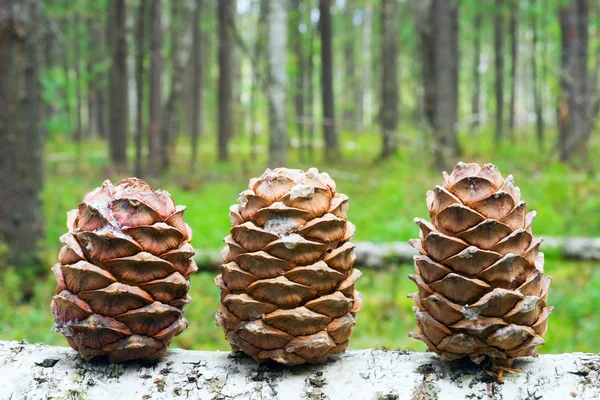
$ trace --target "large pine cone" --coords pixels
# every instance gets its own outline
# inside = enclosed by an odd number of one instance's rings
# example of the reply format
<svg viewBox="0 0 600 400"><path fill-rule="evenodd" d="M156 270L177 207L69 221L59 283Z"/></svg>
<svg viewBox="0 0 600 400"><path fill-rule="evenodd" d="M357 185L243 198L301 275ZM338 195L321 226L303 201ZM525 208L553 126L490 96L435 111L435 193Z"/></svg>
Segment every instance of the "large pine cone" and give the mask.
<svg viewBox="0 0 600 400"><path fill-rule="evenodd" d="M324 362L329 354L336 354L345 351L355 323L354 317L361 305L361 295L353 288L361 273L352 267L355 259L353 244L349 242L355 231L354 225L346 220L348 197L336 192L336 185L329 176L314 169L303 171L279 168L272 171L268 169L260 178L250 180L248 190L242 192L238 199L239 203L230 207L231 235L225 238L226 246L222 253L225 263L215 281L221 289L221 307L217 314L217 324L223 327L234 351L240 350L260 361L271 359L287 365Z"/></svg>
<svg viewBox="0 0 600 400"><path fill-rule="evenodd" d="M184 206L176 206L170 194L162 190L155 191L140 179L128 178L113 186L110 181L86 195L78 208L69 212L67 223L69 232L60 238L64 245L59 254L59 263L52 267L58 284L51 306L55 321L54 331L62 333L72 348L76 350L86 359L106 354L111 362L139 359L152 360L164 355L172 338L187 328L187 322L183 316L183 308L192 299L188 296L189 276L198 269L193 260L194 251L189 243L193 232L183 220Z"/></svg>
<svg viewBox="0 0 600 400"><path fill-rule="evenodd" d="M416 275L409 276L417 284L418 292L410 295L417 305L414 309L419 332L410 335L428 344L428 348L449 361L467 356L479 363L489 358L495 366L508 366L514 357L538 355L536 347L545 343L542 338L547 329L547 321L553 307L546 307L548 290L551 279L543 274L544 257L539 248L542 239L532 237L531 227L535 212L526 213L526 204L520 198L520 189L514 186L513 176L504 179L493 164L484 165L459 163L450 176L444 172L444 183L426 194L431 223L419 218L415 219L421 230L421 239L409 241L420 253L415 259Z"/></svg>

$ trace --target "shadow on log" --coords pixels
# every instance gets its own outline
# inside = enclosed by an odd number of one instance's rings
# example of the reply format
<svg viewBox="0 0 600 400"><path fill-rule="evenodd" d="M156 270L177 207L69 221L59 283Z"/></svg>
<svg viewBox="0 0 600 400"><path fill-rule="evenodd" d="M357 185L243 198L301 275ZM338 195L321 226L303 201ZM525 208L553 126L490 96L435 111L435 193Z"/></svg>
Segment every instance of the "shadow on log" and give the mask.
<svg viewBox="0 0 600 400"><path fill-rule="evenodd" d="M507 375L503 383L498 383L474 364L465 362L441 363L436 355L401 351L371 350L350 351L344 355L331 358L328 364L289 368L274 364L259 365L249 358L222 352L171 350L158 362L149 364L131 363L111 365L102 360L87 362L80 358L76 352L67 348L28 344L24 342L0 342L0 398L5 399L180 399L398 399L422 400L431 399L600 399L600 356L580 353L541 356L537 359L518 359L515 365L522 373Z"/></svg>

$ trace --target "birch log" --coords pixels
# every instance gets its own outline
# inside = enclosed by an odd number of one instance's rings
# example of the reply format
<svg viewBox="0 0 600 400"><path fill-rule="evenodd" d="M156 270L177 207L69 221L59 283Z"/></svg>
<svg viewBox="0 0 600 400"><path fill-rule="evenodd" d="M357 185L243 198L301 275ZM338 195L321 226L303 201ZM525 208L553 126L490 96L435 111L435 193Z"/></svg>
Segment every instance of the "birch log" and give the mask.
<svg viewBox="0 0 600 400"><path fill-rule="evenodd" d="M523 372L508 375L503 383L498 383L479 368L466 362L441 363L436 355L401 351L371 350L352 351L331 359L328 364L289 368L274 364L258 365L252 359L223 352L172 350L161 361L150 364L131 363L123 364L109 364L102 360L86 362L70 349L14 342L0 342L0 399L112 399L316 399L407 399L411 400L446 399L600 399L600 356L580 353L541 356L537 359L519 359L514 366Z"/></svg>

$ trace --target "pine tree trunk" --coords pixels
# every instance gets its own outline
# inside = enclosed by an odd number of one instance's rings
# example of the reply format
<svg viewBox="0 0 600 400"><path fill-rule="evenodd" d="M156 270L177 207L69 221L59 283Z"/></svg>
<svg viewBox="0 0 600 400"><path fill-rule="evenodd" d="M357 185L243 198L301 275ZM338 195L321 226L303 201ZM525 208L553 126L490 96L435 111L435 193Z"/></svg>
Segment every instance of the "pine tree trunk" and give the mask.
<svg viewBox="0 0 600 400"><path fill-rule="evenodd" d="M269 163L273 168L285 166L287 161L287 153L288 139L286 133L286 39L287 11L284 3L277 0L269 0L267 13L268 37L268 66L267 93L269 108Z"/></svg>
<svg viewBox="0 0 600 400"><path fill-rule="evenodd" d="M399 34L398 25L398 15L397 10L398 4L396 0L383 0L381 11L382 46L381 47L382 64L381 85L381 101L379 114L382 133L382 145L381 158L387 158L394 155L397 151L397 145L396 132L399 119L399 99L398 76L398 40Z"/></svg>
<svg viewBox="0 0 600 400"><path fill-rule="evenodd" d="M110 128L109 132L111 160L115 168L119 171L124 171L127 166L127 156L126 151L127 147L128 125L128 89L127 56L126 27L126 11L125 0L113 0L111 13L113 17L112 25L110 33L111 37L111 42L112 62L110 70L110 108L109 112L110 116Z"/></svg>
<svg viewBox="0 0 600 400"><path fill-rule="evenodd" d="M538 38L537 15L536 13L531 13L532 44L532 80L534 100L534 106L536 117L536 133L539 149L543 151L544 137L544 123L541 91L540 82L538 82L538 66L537 62L538 44ZM531 7L535 6L536 0L531 0Z"/></svg>
<svg viewBox="0 0 600 400"><path fill-rule="evenodd" d="M39 70L41 65L39 44L41 40L39 29L40 23L40 15L39 2L30 0L21 2L19 7L15 7L12 0L0 0L0 172L0 203L0 242L7 246L9 264L22 270L27 269L35 271L41 265L36 253L38 242L44 238L41 192L43 185L43 164L44 136L40 125L41 99L40 75Z"/></svg>
<svg viewBox="0 0 600 400"><path fill-rule="evenodd" d="M136 122L135 145L135 174L140 179L143 175L142 157L143 125L144 87L144 76L145 72L144 63L144 54L146 49L145 42L145 23L147 11L147 1L141 1L138 7L137 15L136 36L135 72L136 90Z"/></svg>
<svg viewBox="0 0 600 400"><path fill-rule="evenodd" d="M343 48L344 60L344 85L343 90L344 96L343 126L347 127L351 129L355 129L357 105L356 102L357 97L356 92L357 88L356 75L355 44L356 39L354 21L353 17L355 8L347 3L344 12L344 23L345 27Z"/></svg>
<svg viewBox="0 0 600 400"><path fill-rule="evenodd" d="M519 3L514 1L511 5L509 29L510 33L511 61L511 69L510 73L511 79L510 105L509 106L509 133L511 142L514 141L515 113L516 87L516 72L518 60L518 13Z"/></svg>
<svg viewBox="0 0 600 400"><path fill-rule="evenodd" d="M219 1L217 6L218 22L218 34L219 46L218 50L219 66L218 91L218 157L219 161L228 161L228 142L232 135L232 123L233 115L232 98L233 94L232 89L232 71L231 67L233 43L230 26L232 18L234 4L229 1Z"/></svg>
<svg viewBox="0 0 600 400"><path fill-rule="evenodd" d="M479 70L481 62L481 29L483 17L483 14L479 5L475 5L477 9L474 22L474 43L473 66L472 76L473 78L473 86L471 108L471 120L472 118L471 129L476 132L479 129L481 121L480 109L481 97L481 75Z"/></svg>
<svg viewBox="0 0 600 400"><path fill-rule="evenodd" d="M370 62L372 58L372 44L373 8L372 1L368 0L365 2L364 13L364 17L362 41L362 66L360 87L361 99L359 115L360 115L361 127L364 125L365 121L370 125L372 99L371 86L371 69Z"/></svg>
<svg viewBox="0 0 600 400"><path fill-rule="evenodd" d="M87 124L87 134L88 138L94 138L97 134L97 98L98 78L95 69L99 59L98 53L99 51L94 40L95 32L97 29L92 18L86 18L85 23L89 30L87 46L89 50L86 59L86 70L87 78L86 82L87 86L87 109L88 113Z"/></svg>
<svg viewBox="0 0 600 400"><path fill-rule="evenodd" d="M333 160L339 156L339 150L338 139L335 127L334 104L333 81L333 64L332 41L332 25L330 9L331 7L331 0L319 0L319 5L320 15L319 19L321 42L321 73L323 116L323 126L325 146L325 160Z"/></svg>
<svg viewBox="0 0 600 400"><path fill-rule="evenodd" d="M76 126L73 137L78 147L77 153L79 158L81 154L81 148L80 148L82 137L82 94L81 71L80 67L81 59L81 52L79 39L80 33L80 17L79 12L75 11L73 17L73 46L74 52L73 60L75 72L76 105Z"/></svg>
<svg viewBox="0 0 600 400"><path fill-rule="evenodd" d="M590 133L588 77L588 51L589 35L588 31L589 15L589 0L572 0L569 4L560 8L559 13L562 36L562 48L561 59L562 69L560 78L561 96L559 103L559 153L562 161L585 161Z"/></svg>
<svg viewBox="0 0 600 400"><path fill-rule="evenodd" d="M301 0L293 0L292 5L292 11L290 21L290 40L293 44L293 54L295 63L294 82L295 87L294 92L294 106L295 114L294 119L296 123L299 145L299 157L302 162L305 158L305 141L304 134L305 130L304 111L304 80L305 70L304 66L305 62L303 47L304 34L299 32L299 27L302 20L302 4Z"/></svg>
<svg viewBox="0 0 600 400"><path fill-rule="evenodd" d="M434 0L433 4L435 68L434 126L437 138L436 155L436 162L438 169L446 168L455 163L459 152L456 130L458 113L458 5L457 0Z"/></svg>
<svg viewBox="0 0 600 400"><path fill-rule="evenodd" d="M315 50L314 46L315 32L315 28L312 23L309 23L309 42L307 58L306 86L306 104L305 111L308 130L306 149L307 155L307 159L311 161L314 160L314 134L315 130L314 107L314 54Z"/></svg>
<svg viewBox="0 0 600 400"><path fill-rule="evenodd" d="M162 94L162 78L163 62L161 54L162 46L162 38L161 13L160 9L161 5L161 0L152 0L150 6L150 51L151 61L150 65L149 112L149 158L148 162L149 172L152 176L158 176L161 172L166 159L165 150L161 136L162 116L161 96Z"/></svg>
<svg viewBox="0 0 600 400"><path fill-rule="evenodd" d="M190 164L192 171L195 171L197 160L198 140L202 133L203 129L203 123L204 103L202 90L203 86L204 70L202 65L203 53L203 34L201 28L201 13L203 5L203 0L196 0L195 5L192 22L193 29L192 34L192 83L192 92L191 131L192 147L192 152Z"/></svg>
<svg viewBox="0 0 600 400"><path fill-rule="evenodd" d="M105 140L107 136L107 131L106 127L107 121L106 93L108 84L107 73L103 70L97 74L96 91L96 101L97 109L96 116L97 120L96 124L98 135ZM106 35L103 30L108 27L99 22L99 26L94 31L95 46L97 47L97 63L105 63L107 60L107 48L108 48L106 40L104 39ZM105 9L107 17L109 14L108 10Z"/></svg>
<svg viewBox="0 0 600 400"><path fill-rule="evenodd" d="M495 11L494 30L495 80L496 117L495 136L496 142L498 143L503 140L504 134L504 129L503 125L504 121L504 117L503 113L504 109L504 19L503 15L504 5L503 7L504 0L495 0L496 7Z"/></svg>
<svg viewBox="0 0 600 400"><path fill-rule="evenodd" d="M434 0L425 0L415 3L415 9L417 25L420 40L419 45L422 71L423 89L423 101L425 120L433 129L435 126L435 94L436 90L435 75L435 61L436 57L435 50L435 40L433 8L433 4Z"/></svg>
<svg viewBox="0 0 600 400"><path fill-rule="evenodd" d="M175 145L175 139L178 130L181 113L179 112L180 106L180 100L183 94L183 89L185 73L185 67L188 62L188 52L184 45L184 38L188 37L188 13L184 6L183 2L172 1L171 5L169 26L170 30L171 52L169 57L171 62L170 89L165 109L165 116L162 128L162 144L166 157L163 161L162 169L165 171L169 168L169 160L174 153Z"/></svg>

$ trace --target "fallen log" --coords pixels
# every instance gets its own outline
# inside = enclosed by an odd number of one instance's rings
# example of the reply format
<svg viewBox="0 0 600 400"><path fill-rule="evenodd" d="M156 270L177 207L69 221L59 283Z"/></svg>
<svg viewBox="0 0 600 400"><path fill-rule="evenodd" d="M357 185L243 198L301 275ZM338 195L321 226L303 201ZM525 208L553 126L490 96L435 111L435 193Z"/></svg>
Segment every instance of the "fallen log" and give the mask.
<svg viewBox="0 0 600 400"><path fill-rule="evenodd" d="M499 383L475 365L465 362L441 363L438 357L432 354L382 350L367 350L351 351L331 359L327 364L302 366L291 368L273 364L259 365L249 358L222 352L170 350L165 358L153 363L110 364L103 360L85 361L69 348L27 344L27 342L0 342L0 399L89 399L267 399L405 399L416 400L439 399L600 399L600 356L580 353L553 355L544 355L536 359L517 359L515 366L523 372L506 375L504 383Z"/></svg>
<svg viewBox="0 0 600 400"><path fill-rule="evenodd" d="M355 265L368 269L379 269L398 264L412 262L413 256L417 254L416 250L407 243L399 241L385 243L363 242L356 243L355 253L357 257ZM567 238L545 237L541 249L546 251L550 250L558 252L563 257L568 259L590 261L600 260L600 238L572 237ZM195 260L201 270L215 270L222 262L220 250L203 250L197 249L196 252Z"/></svg>

